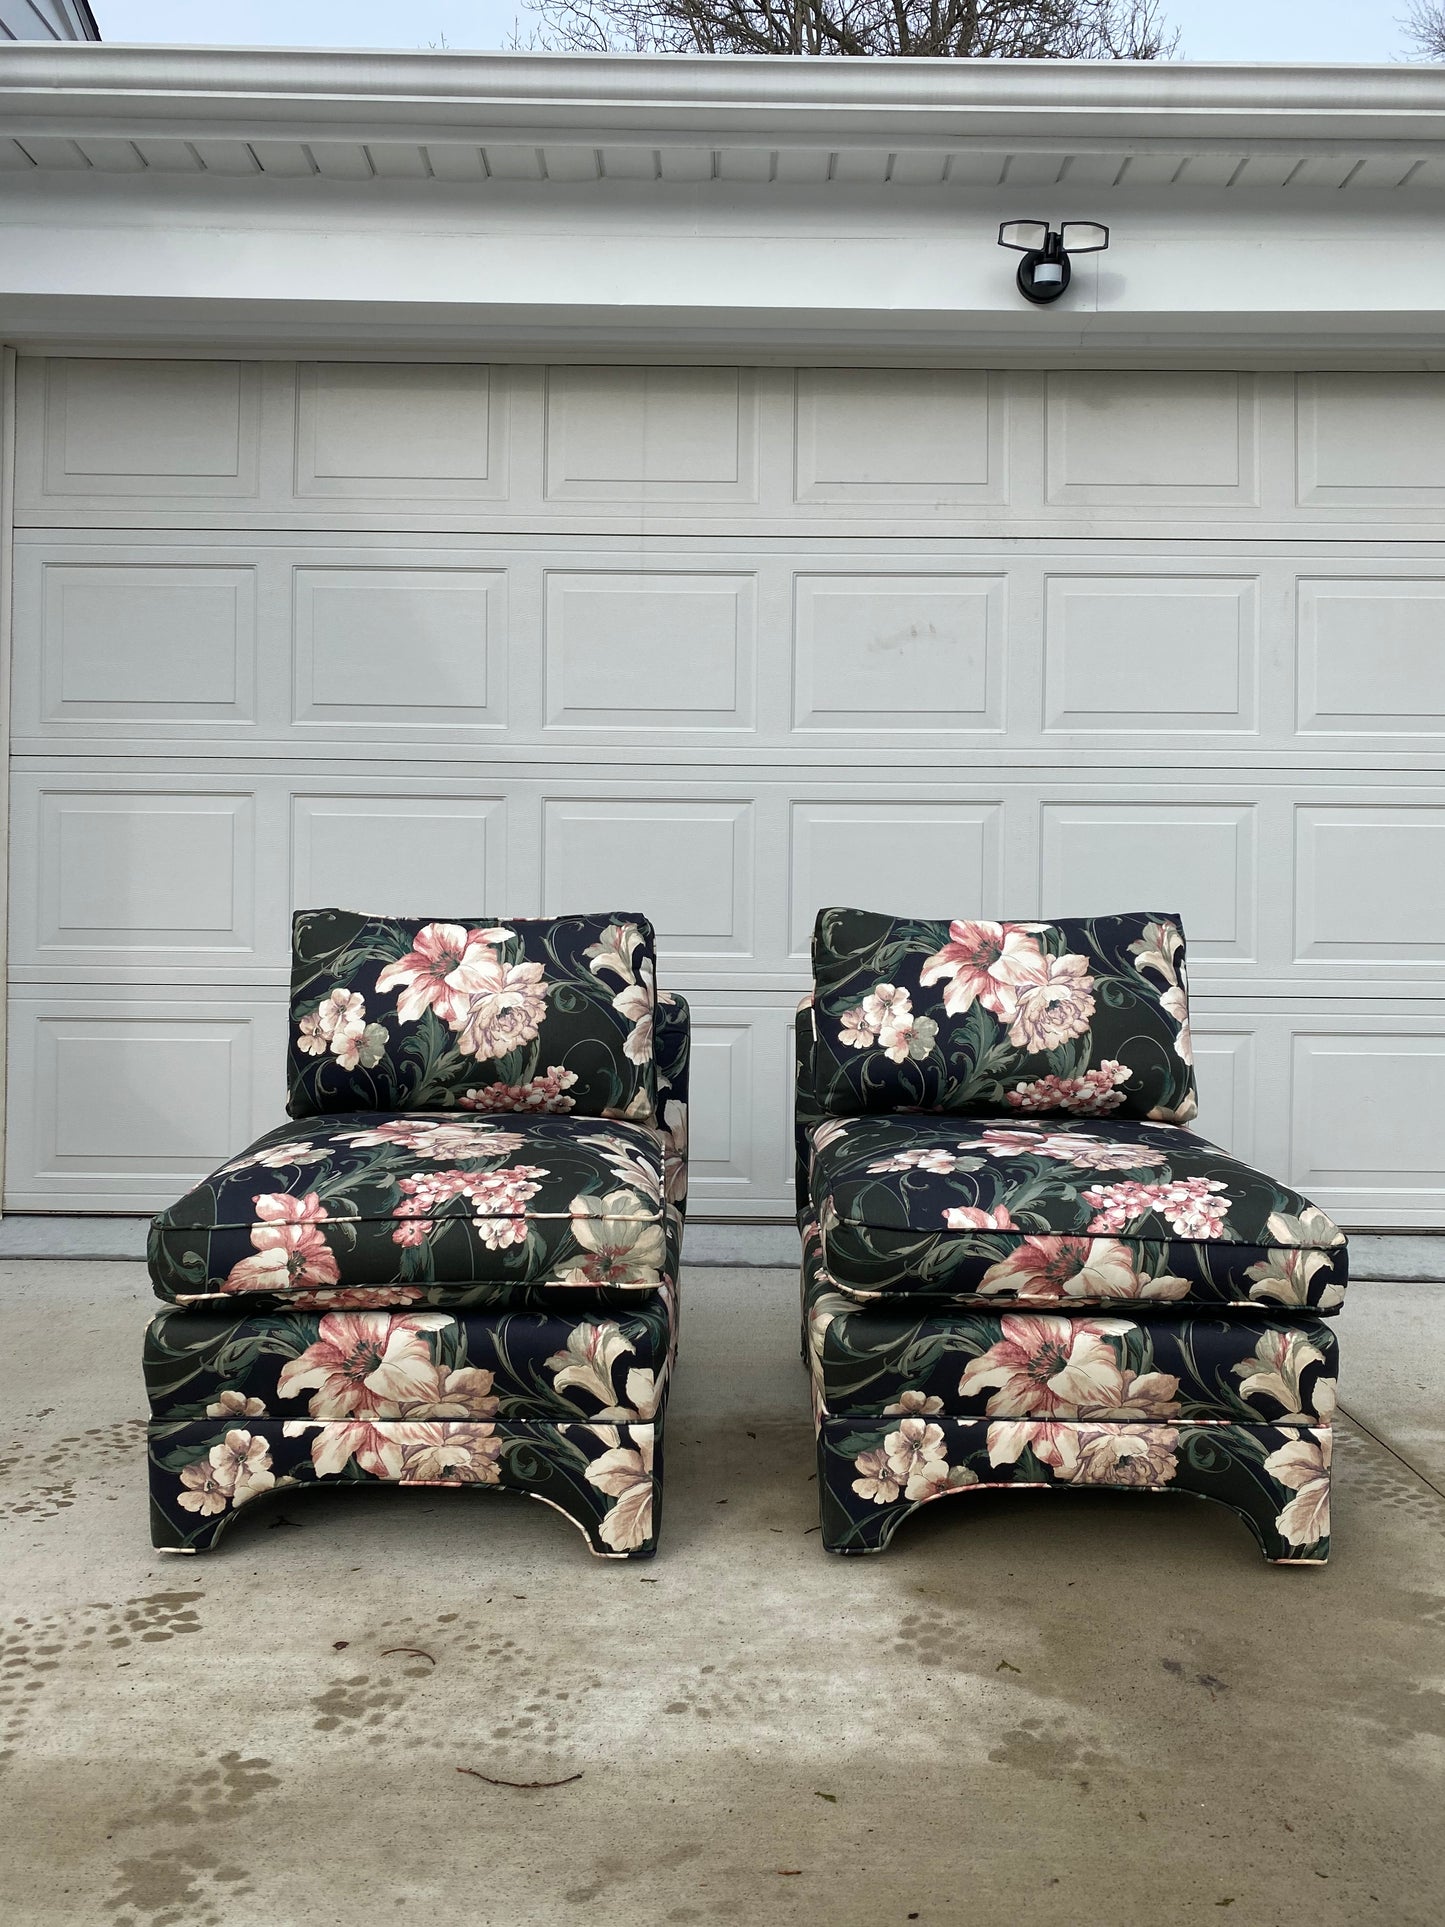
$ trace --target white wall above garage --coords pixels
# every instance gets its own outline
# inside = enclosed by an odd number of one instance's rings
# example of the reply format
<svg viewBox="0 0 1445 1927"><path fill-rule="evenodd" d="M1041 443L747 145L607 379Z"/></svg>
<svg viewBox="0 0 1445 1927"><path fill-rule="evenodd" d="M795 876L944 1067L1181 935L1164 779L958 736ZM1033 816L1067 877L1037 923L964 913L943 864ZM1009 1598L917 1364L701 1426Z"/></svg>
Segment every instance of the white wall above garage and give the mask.
<svg viewBox="0 0 1445 1927"><path fill-rule="evenodd" d="M274 53L82 47L11 49L0 74L0 331L19 343L109 341L365 351L376 346L528 356L631 354L679 359L891 356L904 359L1179 359L1297 366L1355 358L1438 366L1445 318L1445 71L1413 68L1279 69L1164 66ZM1105 219L1115 231L1108 254L1078 262L1074 289L1055 310L1027 310L1013 287L1014 260L995 246L998 221L1023 217Z"/></svg>

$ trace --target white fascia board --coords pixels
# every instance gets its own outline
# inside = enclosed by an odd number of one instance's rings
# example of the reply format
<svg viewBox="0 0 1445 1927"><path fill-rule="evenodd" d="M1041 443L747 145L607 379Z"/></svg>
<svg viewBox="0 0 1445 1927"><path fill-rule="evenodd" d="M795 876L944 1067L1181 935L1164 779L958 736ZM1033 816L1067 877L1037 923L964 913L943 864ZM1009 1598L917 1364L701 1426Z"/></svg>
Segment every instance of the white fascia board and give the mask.
<svg viewBox="0 0 1445 1927"><path fill-rule="evenodd" d="M396 138L674 139L715 144L721 140L936 143L969 140L1149 142L1163 140L1434 143L1445 140L1445 69L1433 65L1295 66L904 60L811 60L772 57L480 54L26 45L7 48L0 66L0 130L135 135L148 129L177 137Z"/></svg>
<svg viewBox="0 0 1445 1927"><path fill-rule="evenodd" d="M1226 356L1253 352L1438 355L1445 346L1445 231L1395 195L1363 208L1340 196L1258 195L1245 209L1225 191L1170 204L1137 192L1096 190L1076 202L1079 215L1111 222L1115 243L1106 255L1080 258L1070 295L1055 309L1027 310L1013 286L1014 260L995 245L999 219L1037 211L1005 187L964 197L861 192L838 201L819 191L619 184L611 190L491 182L485 195L434 184L307 182L175 180L135 195L127 177L70 176L12 182L0 196L0 337L27 344L111 335L118 340L227 338L260 346L318 340L466 347L533 358L544 346L688 353L723 343L744 360L855 343L859 354L911 346L921 353L1003 352L1005 360L1045 359L1089 345L1108 354L1136 345Z"/></svg>

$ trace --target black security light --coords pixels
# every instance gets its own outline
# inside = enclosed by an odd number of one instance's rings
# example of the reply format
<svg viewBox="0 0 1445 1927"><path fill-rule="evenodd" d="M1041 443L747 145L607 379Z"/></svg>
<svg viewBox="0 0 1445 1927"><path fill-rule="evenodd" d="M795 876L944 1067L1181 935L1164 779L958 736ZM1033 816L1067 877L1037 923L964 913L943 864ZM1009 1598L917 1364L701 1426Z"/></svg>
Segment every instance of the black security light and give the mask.
<svg viewBox="0 0 1445 1927"><path fill-rule="evenodd" d="M1024 298L1036 305L1045 305L1059 299L1071 281L1070 253L1101 252L1109 246L1109 228L1103 224L1079 221L1064 222L1057 231L1040 219L1004 222L999 227L998 245L1024 254L1017 272L1017 286Z"/></svg>

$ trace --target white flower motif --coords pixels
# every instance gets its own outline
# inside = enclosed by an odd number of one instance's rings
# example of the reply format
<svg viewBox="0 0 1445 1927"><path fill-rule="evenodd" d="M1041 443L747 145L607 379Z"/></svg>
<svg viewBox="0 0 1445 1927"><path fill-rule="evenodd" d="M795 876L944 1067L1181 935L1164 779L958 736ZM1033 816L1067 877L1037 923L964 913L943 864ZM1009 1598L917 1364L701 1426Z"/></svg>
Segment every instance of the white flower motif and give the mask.
<svg viewBox="0 0 1445 1927"><path fill-rule="evenodd" d="M559 1274L552 1283L586 1289L600 1285L657 1286L667 1251L664 1232L646 1201L631 1191L617 1190L602 1197L574 1197L570 1207L572 1236L587 1255Z"/></svg>
<svg viewBox="0 0 1445 1927"><path fill-rule="evenodd" d="M901 1392L898 1400L883 1407L883 1416L900 1416L916 1418L924 1418L943 1413L943 1402L940 1396L928 1395L917 1389L909 1389Z"/></svg>
<svg viewBox="0 0 1445 1927"><path fill-rule="evenodd" d="M1264 1459L1264 1470L1295 1495L1277 1516L1276 1528L1292 1547L1311 1547L1329 1536L1330 1527L1330 1476L1332 1449L1332 1431L1322 1428L1306 1434L1287 1435L1288 1442Z"/></svg>
<svg viewBox="0 0 1445 1927"><path fill-rule="evenodd" d="M613 1375L614 1368L621 1359L634 1353L635 1348L613 1320L596 1323L581 1321L569 1331L566 1349L547 1358L546 1368L554 1373L554 1387L559 1393L574 1385L596 1399L601 1409L595 1414L596 1418L623 1421L648 1421L654 1418L662 1389L651 1370L635 1368L628 1371L625 1383L629 1405L616 1403Z"/></svg>
<svg viewBox="0 0 1445 1927"><path fill-rule="evenodd" d="M1333 1409L1335 1380L1321 1378L1316 1385L1316 1404L1322 1388L1329 1387L1325 1395L1330 1412L1309 1414L1304 1410L1301 1380L1309 1366L1323 1363L1323 1353L1297 1329L1275 1329L1260 1333L1253 1358L1238 1362L1231 1369L1241 1379L1240 1396L1248 1401L1267 1396L1283 1409L1275 1423L1307 1423L1315 1415L1327 1417Z"/></svg>
<svg viewBox="0 0 1445 1927"><path fill-rule="evenodd" d="M652 1536L654 1485L653 1479L654 1435L651 1425L630 1427L631 1446L625 1446L617 1429L598 1425L590 1429L610 1448L588 1464L584 1476L589 1483L615 1500L599 1526L599 1537L616 1551L628 1551L644 1545Z"/></svg>
<svg viewBox="0 0 1445 1927"><path fill-rule="evenodd" d="M224 1419L265 1416L266 1408L263 1400L238 1390L228 1389L220 1393L216 1399L206 1407L206 1416L213 1418Z"/></svg>
<svg viewBox="0 0 1445 1927"><path fill-rule="evenodd" d="M233 1504L237 1507L276 1484L271 1468L270 1450L266 1441L243 1429L234 1429L227 1432L223 1443L211 1449L210 1458L220 1477L229 1487Z"/></svg>

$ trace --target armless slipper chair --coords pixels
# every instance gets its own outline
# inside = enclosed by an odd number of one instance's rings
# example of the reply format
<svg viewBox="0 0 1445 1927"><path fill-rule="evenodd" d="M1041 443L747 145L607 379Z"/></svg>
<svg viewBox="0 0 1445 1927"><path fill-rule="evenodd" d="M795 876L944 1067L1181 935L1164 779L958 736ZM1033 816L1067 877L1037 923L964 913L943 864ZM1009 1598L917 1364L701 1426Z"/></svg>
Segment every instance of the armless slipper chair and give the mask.
<svg viewBox="0 0 1445 1927"><path fill-rule="evenodd" d="M1341 1306L1346 1280L1345 1237L1301 1195L1196 1136L1184 941L1177 918L1144 914L1052 923L926 922L833 908L819 914L813 942L814 990L797 1017L797 1182L803 1241L804 1350L814 1390L823 1544L836 1553L879 1552L918 1506L952 1494L1021 1487L1186 1491L1233 1507L1276 1564L1322 1564L1327 1558L1336 1343L1327 1318Z"/></svg>
<svg viewBox="0 0 1445 1927"><path fill-rule="evenodd" d="M155 1218L149 1246L150 1275L164 1306L145 1340L153 1542L167 1551L208 1551L247 1501L282 1488L386 1483L514 1490L553 1506L577 1525L599 1557L645 1557L655 1550L660 1515L663 1419L677 1332L677 1276L685 1193L689 1019L685 1001L654 993L654 936L644 918L625 914L490 923L406 921L317 909L294 919L288 1124L271 1131Z"/></svg>

